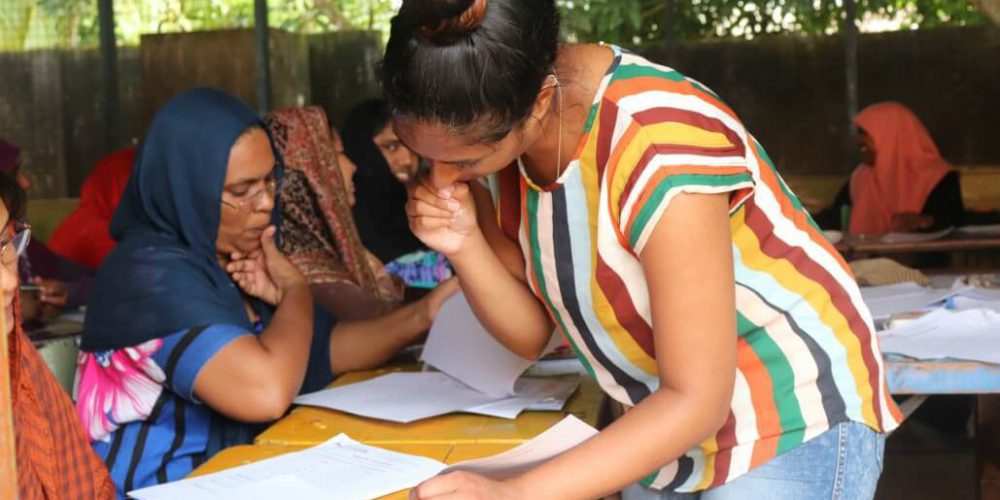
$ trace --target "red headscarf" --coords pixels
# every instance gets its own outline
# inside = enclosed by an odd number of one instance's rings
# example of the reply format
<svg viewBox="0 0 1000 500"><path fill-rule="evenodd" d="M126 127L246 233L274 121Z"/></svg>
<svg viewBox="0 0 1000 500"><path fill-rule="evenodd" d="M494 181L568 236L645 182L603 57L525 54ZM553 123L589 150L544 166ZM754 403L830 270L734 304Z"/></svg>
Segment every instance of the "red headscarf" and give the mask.
<svg viewBox="0 0 1000 500"><path fill-rule="evenodd" d="M101 160L83 184L79 206L55 230L48 245L51 249L69 259L91 268L97 268L107 255L116 245L109 232L109 224L126 186L132 170L136 152L134 146L117 151Z"/></svg>
<svg viewBox="0 0 1000 500"><path fill-rule="evenodd" d="M851 177L850 188L852 206L849 234L882 234L890 231L893 215L904 213L921 213L928 197L945 175L955 168L942 158L937 147L919 118L905 106L891 101L872 105L864 109L854 120L855 125L866 132L873 140L876 152L875 166L860 164Z"/></svg>
<svg viewBox="0 0 1000 500"><path fill-rule="evenodd" d="M8 174L12 174L15 169L18 165L18 161L21 151L20 147L1 138L0 139L0 172Z"/></svg>

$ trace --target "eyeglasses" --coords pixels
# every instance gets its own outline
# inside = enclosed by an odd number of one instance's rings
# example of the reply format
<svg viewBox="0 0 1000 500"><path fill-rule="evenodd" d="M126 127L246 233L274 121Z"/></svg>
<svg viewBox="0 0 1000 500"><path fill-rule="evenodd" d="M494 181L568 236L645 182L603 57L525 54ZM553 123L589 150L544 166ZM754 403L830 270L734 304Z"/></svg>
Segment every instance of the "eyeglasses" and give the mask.
<svg viewBox="0 0 1000 500"><path fill-rule="evenodd" d="M280 190L282 182L273 175L275 174L270 174L263 180L264 186L259 190L241 195L237 195L227 192L223 192L223 197L221 201L223 204L242 212L248 209L254 211L259 210L263 207L265 198L265 193L272 197ZM225 198L226 193L237 200L228 202Z"/></svg>
<svg viewBox="0 0 1000 500"><path fill-rule="evenodd" d="M0 263L6 265L10 265L16 262L19 257L24 254L30 240L31 230L30 225L20 221L14 221L13 225L15 232L13 236L0 242ZM4 229L4 234L6 235L9 224Z"/></svg>

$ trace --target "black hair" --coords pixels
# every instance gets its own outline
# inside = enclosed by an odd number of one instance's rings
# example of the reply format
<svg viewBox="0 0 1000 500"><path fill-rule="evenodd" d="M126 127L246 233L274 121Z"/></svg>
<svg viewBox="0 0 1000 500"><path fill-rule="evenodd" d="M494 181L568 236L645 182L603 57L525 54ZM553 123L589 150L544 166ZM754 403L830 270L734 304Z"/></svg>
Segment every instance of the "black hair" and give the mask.
<svg viewBox="0 0 1000 500"><path fill-rule="evenodd" d="M6 207L9 214L8 221L23 220L25 214L27 197L25 192L14 177L5 173L0 173L0 198Z"/></svg>
<svg viewBox="0 0 1000 500"><path fill-rule="evenodd" d="M391 111L401 118L440 123L455 131L475 133L478 139L499 140L527 118L545 79L553 70L557 56L560 17L553 0L404 0L401 9L392 21L390 37L381 69L384 96Z"/></svg>
<svg viewBox="0 0 1000 500"><path fill-rule="evenodd" d="M385 100L377 98L372 98L358 104L351 109L340 131L341 138L346 134L357 132L366 136L370 139L383 130L391 122L391 116Z"/></svg>

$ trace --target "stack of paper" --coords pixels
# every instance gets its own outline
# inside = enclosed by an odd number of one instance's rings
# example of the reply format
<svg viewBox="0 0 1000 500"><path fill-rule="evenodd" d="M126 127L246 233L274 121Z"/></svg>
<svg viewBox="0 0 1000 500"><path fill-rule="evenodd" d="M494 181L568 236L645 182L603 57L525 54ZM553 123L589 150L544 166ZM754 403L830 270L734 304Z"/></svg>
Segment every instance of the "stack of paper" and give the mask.
<svg viewBox="0 0 1000 500"><path fill-rule="evenodd" d="M957 279L951 288L943 288L923 287L911 282L875 287L862 287L861 292L863 300L869 308L874 319L885 319L897 313L920 311L927 311L947 305L949 307L957 309L986 308L1000 308L1000 290L975 287L966 285Z"/></svg>
<svg viewBox="0 0 1000 500"><path fill-rule="evenodd" d="M342 433L323 444L302 451L287 454L217 473L129 492L129 496L141 500L202 500L233 499L248 500L282 498L301 500L337 499L364 499L375 498L412 487L435 475L455 470L468 470L496 479L511 477L572 448L597 434L596 430L571 415L533 439L511 450L491 457L461 462L449 467L438 461L423 457L390 451L358 443Z"/></svg>
<svg viewBox="0 0 1000 500"><path fill-rule="evenodd" d="M946 300L955 294L955 290L924 287L911 282L872 287L861 287L861 294L874 319L884 319L901 312L923 311L941 305Z"/></svg>
<svg viewBox="0 0 1000 500"><path fill-rule="evenodd" d="M918 359L956 359L995 363L1000 363L1000 313L991 310L977 309L962 311L952 311L940 308L900 326L881 331L879 335L882 351L886 353L897 354Z"/></svg>
<svg viewBox="0 0 1000 500"><path fill-rule="evenodd" d="M399 372L385 375L366 381L328 389L300 396L295 400L296 404L327 408L372 418L404 423L454 412L467 412L512 419L526 409L545 411L560 411L579 384L579 378L545 379L523 378L519 380L514 395L492 396L475 390L441 372Z"/></svg>
<svg viewBox="0 0 1000 500"><path fill-rule="evenodd" d="M559 411L579 385L579 376L550 379L521 378L522 373L534 362L519 357L494 339L476 319L463 294L456 294L443 305L431 330L421 359L441 372L393 373L366 381L299 396L294 403L328 408L368 417L405 423L434 416L460 411L512 419L526 409ZM561 339L553 334L546 352L556 347Z"/></svg>

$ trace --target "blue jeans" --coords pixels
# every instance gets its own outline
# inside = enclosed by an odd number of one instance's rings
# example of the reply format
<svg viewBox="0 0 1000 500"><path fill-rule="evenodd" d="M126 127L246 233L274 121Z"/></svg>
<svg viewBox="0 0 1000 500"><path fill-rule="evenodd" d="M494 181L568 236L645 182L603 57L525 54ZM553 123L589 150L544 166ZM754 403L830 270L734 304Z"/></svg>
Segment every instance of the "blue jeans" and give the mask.
<svg viewBox="0 0 1000 500"><path fill-rule="evenodd" d="M845 421L809 441L782 454L724 485L696 493L678 493L648 489L636 483L622 491L622 500L734 500L739 499L762 500L781 500L840 499L849 500L872 499L882 470L885 437L863 424Z"/></svg>

